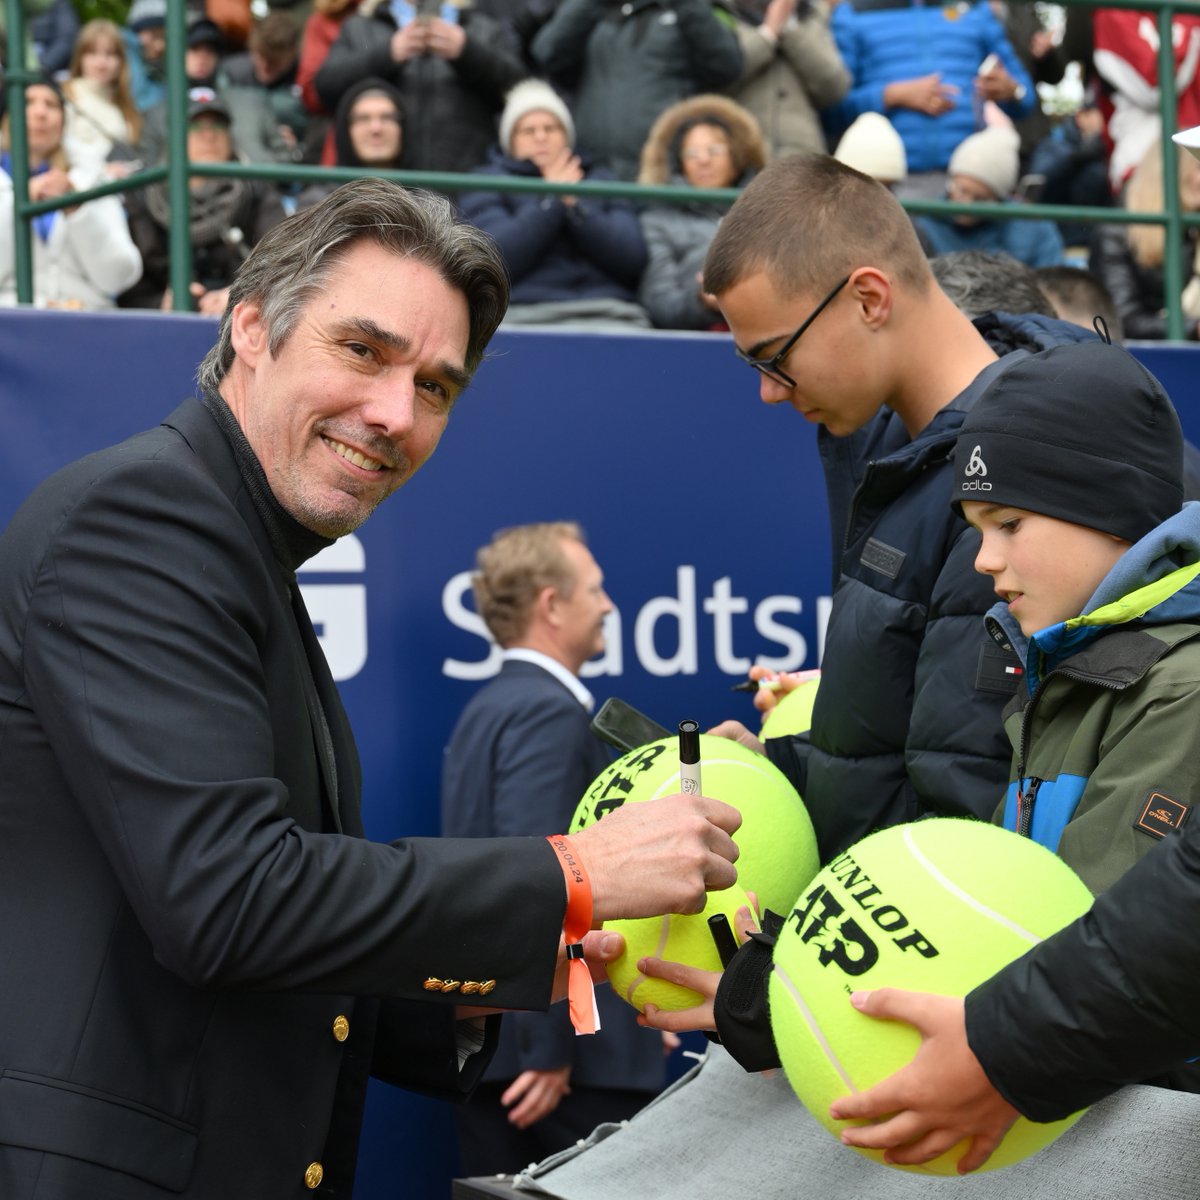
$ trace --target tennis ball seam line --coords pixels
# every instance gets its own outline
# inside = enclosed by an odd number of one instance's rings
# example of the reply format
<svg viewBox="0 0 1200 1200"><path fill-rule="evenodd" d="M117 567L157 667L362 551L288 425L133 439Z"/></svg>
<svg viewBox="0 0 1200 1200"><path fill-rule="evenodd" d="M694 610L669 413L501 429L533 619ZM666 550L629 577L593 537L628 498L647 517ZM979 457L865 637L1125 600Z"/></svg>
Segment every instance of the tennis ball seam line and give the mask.
<svg viewBox="0 0 1200 1200"><path fill-rule="evenodd" d="M779 965L773 965L772 969L792 998L817 1043L844 1084L852 1092L857 1093L861 1090L857 1087L826 1037L817 1019L792 980Z"/></svg>
<svg viewBox="0 0 1200 1200"><path fill-rule="evenodd" d="M670 914L661 917L659 940L653 956L659 958L664 958L666 948L670 933ZM641 984L647 982L647 977L639 972L630 983L626 990L625 997L628 1003L634 1005L634 994Z"/></svg>
<svg viewBox="0 0 1200 1200"><path fill-rule="evenodd" d="M1034 945L1040 944L1043 939L987 905L958 885L940 870L936 865L916 844L911 826L903 826L903 839L908 850L930 877L961 902L985 917Z"/></svg>

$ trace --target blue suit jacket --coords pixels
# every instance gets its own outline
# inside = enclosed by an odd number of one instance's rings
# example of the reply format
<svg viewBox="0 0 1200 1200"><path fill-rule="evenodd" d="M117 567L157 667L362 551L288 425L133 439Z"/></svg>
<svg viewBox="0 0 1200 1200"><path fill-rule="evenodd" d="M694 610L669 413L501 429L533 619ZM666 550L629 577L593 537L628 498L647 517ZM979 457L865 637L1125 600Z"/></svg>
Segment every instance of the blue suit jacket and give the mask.
<svg viewBox="0 0 1200 1200"><path fill-rule="evenodd" d="M474 696L462 714L445 751L442 793L443 834L455 837L542 835L565 831L584 790L612 759L606 747L591 733L587 711L558 679L534 663L506 660L499 675ZM575 1036L564 1003L545 1013L509 1013L503 1019L498 1050L483 1078L495 1081L513 1079L526 1069L548 1069L572 1063L571 1086L618 1087L657 1091L665 1080L660 1034L635 1025L635 1011L604 985L596 991L603 1029L596 1036Z"/></svg>

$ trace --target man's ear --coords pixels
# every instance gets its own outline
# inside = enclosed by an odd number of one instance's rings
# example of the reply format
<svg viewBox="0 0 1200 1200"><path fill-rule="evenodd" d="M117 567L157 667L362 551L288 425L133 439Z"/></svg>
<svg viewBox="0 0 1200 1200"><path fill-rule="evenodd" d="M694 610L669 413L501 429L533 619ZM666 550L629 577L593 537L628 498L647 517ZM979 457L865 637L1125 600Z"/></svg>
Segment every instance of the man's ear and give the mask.
<svg viewBox="0 0 1200 1200"><path fill-rule="evenodd" d="M535 618L551 627L555 627L559 622L558 603L560 598L556 589L548 584L539 591L535 600L533 609Z"/></svg>
<svg viewBox="0 0 1200 1200"><path fill-rule="evenodd" d="M893 299L893 284L888 274L878 268L864 267L854 272L848 285L864 323L870 330L879 330L885 326L891 314Z"/></svg>
<svg viewBox="0 0 1200 1200"><path fill-rule="evenodd" d="M238 358L250 369L254 368L263 355L269 354L268 346L269 342L267 328L259 305L251 301L242 301L235 306L231 315L230 333L232 346Z"/></svg>

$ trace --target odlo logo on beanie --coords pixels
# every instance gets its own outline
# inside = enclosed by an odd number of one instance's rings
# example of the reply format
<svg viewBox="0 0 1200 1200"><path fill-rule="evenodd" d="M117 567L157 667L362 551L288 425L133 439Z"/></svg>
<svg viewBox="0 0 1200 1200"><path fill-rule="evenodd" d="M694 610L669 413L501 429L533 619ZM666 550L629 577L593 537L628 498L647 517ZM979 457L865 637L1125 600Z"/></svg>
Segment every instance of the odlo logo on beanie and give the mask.
<svg viewBox="0 0 1200 1200"><path fill-rule="evenodd" d="M961 485L961 491L992 491L992 485L982 479L973 479L969 477L976 476L985 477L989 471L981 456L981 445L976 445L973 449L969 460L964 469L964 473L968 478Z"/></svg>

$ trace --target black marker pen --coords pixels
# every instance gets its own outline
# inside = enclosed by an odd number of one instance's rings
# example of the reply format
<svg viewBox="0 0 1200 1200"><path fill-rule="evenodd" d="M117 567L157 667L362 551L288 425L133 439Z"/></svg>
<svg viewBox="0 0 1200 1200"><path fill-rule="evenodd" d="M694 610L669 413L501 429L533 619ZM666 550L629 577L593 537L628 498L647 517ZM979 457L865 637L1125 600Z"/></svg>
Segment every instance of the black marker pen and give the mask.
<svg viewBox="0 0 1200 1200"><path fill-rule="evenodd" d="M701 795L699 724L695 721L685 720L678 725L681 792L690 795Z"/></svg>

